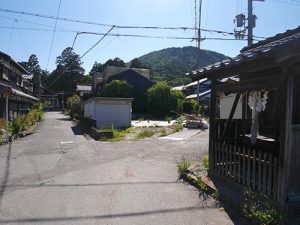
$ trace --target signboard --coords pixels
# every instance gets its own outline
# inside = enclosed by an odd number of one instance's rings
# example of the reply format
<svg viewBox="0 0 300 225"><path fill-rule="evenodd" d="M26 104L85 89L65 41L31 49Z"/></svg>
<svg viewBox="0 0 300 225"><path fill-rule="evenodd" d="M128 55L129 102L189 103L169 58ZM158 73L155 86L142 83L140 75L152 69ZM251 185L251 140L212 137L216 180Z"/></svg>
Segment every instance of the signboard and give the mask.
<svg viewBox="0 0 300 225"><path fill-rule="evenodd" d="M9 88L6 88L2 90L2 94L6 97L6 96L10 96L12 93L12 89L8 87Z"/></svg>

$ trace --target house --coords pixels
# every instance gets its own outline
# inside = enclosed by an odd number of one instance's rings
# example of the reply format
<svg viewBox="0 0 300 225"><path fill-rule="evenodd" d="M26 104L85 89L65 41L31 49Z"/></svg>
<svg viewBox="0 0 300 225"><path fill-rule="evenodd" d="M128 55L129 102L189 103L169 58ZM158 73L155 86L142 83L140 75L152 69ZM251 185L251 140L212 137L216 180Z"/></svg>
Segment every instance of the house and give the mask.
<svg viewBox="0 0 300 225"><path fill-rule="evenodd" d="M300 165L300 138L300 27L298 27L247 47L243 48L238 56L205 67L189 73L192 80L207 79L211 80L211 101L209 147L209 175L213 180L217 180L232 187L239 187L238 191L244 187L248 187L267 196L279 205L288 206L291 202L300 202L300 181L299 177ZM217 112L219 106L218 93L230 94L234 95L234 100L231 104L231 109L227 118L221 118ZM218 80L235 76L240 79L236 82L222 83ZM242 105L241 115L233 118L240 101Z"/></svg>
<svg viewBox="0 0 300 225"><path fill-rule="evenodd" d="M76 92L79 93L79 96L82 97L85 95L83 94L91 94L92 92L92 86L90 85L77 85Z"/></svg>
<svg viewBox="0 0 300 225"><path fill-rule="evenodd" d="M31 81L33 75L29 75L31 74L17 62L8 55L0 51L0 90L1 94L0 103L0 118L5 118L6 104L6 98L4 95L3 90L10 90L11 94L8 98L8 115L9 119L14 119L20 114L27 112L31 107L34 103L40 100L33 96L33 85Z"/></svg>
<svg viewBox="0 0 300 225"><path fill-rule="evenodd" d="M132 98L122 98L100 97L93 97L84 102L84 117L89 118L96 120L97 128L106 128L110 127L121 128L130 127L131 125L132 112L131 108L132 104Z"/></svg>
<svg viewBox="0 0 300 225"><path fill-rule="evenodd" d="M128 82L136 91L144 93L148 90L147 89L151 87L155 82L150 80L150 70L148 69L131 68L123 67L119 67L107 66L103 73L97 73L93 74L93 79L92 88L94 93L97 90L102 88L104 84L110 83L113 80L123 80Z"/></svg>
<svg viewBox="0 0 300 225"><path fill-rule="evenodd" d="M186 99L192 99L196 101L201 105L209 105L210 97L210 91L211 93L210 87L210 83L211 81L205 78L198 81L196 81L189 83L190 84L174 87L173 86L172 90L181 90L184 95Z"/></svg>

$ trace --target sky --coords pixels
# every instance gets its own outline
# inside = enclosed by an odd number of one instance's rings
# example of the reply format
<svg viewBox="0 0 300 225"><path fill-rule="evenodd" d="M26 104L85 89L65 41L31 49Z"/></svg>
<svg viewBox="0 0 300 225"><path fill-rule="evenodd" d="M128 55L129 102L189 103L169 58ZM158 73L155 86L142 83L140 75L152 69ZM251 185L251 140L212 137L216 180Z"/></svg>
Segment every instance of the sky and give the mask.
<svg viewBox="0 0 300 225"><path fill-rule="evenodd" d="M8 54L17 61L27 61L31 54L36 54L42 68L51 71L56 68L56 59L66 47L72 46L77 32L87 32L106 33L112 27L71 22L21 14L20 12L51 16L56 18L58 12L60 17L111 25L132 26L179 27L195 27L195 0L42 0L2 0L0 8L0 51ZM195 42L191 40L195 35L193 30L128 29L114 28L109 34L128 34L167 37L183 37L191 39L147 38L142 38L107 36L95 47L81 59L83 63L82 65L88 74L95 61L102 63L111 58L118 57L127 62L135 58L153 51L171 47L197 46ZM254 13L258 17L254 31L254 36L269 37L285 31L300 26L300 0L265 0L264 2L258 1L253 1ZM206 29L233 32L235 25L233 21L236 15L242 13L247 14L247 0L202 0L201 28ZM232 39L234 36L207 32L201 32L202 38L206 38L201 43L201 48L216 51L231 57L237 55L242 48L248 44L246 40L209 40L209 38L221 38ZM77 36L73 49L80 57L103 37L99 35L81 34ZM5 12L6 10L14 11L18 13Z"/></svg>

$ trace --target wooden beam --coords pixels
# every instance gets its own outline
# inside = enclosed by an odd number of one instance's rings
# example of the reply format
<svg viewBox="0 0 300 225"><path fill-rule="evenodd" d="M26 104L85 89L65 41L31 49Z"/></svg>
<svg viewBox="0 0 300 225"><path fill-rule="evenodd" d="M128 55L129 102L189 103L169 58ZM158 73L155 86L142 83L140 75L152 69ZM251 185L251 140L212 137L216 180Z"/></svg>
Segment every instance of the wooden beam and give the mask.
<svg viewBox="0 0 300 225"><path fill-rule="evenodd" d="M291 150L292 122L293 96L294 78L292 72L292 67L289 65L287 65L283 68L282 79L283 77L281 97L282 96L281 120L280 145L279 159L278 184L279 189L278 194L278 200L281 205L285 205L287 197L288 191L288 186L289 180L288 180L290 169L291 154L292 148Z"/></svg>
<svg viewBox="0 0 300 225"><path fill-rule="evenodd" d="M213 170L214 166L213 165L215 162L213 160L214 155L217 154L213 144L215 140L216 134L215 124L216 116L216 91L213 87L215 86L216 82L216 80L212 80L211 83L211 90L210 109L210 116L209 135L209 169L208 174L210 175L211 172L215 172Z"/></svg>
<svg viewBox="0 0 300 225"><path fill-rule="evenodd" d="M220 139L220 143L222 143L225 135L226 135L229 125L231 122L237 107L239 99L240 99L241 93L237 93L235 97L235 98L230 114L228 120L226 122L225 127L223 131Z"/></svg>

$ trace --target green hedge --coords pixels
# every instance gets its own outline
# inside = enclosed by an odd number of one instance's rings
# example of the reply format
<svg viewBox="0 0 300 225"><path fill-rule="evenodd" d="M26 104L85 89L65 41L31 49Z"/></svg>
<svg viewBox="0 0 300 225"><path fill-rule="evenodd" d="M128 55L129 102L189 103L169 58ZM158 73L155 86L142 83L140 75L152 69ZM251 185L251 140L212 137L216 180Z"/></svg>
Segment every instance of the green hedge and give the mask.
<svg viewBox="0 0 300 225"><path fill-rule="evenodd" d="M42 120L44 112L40 109L36 108L38 109L35 109L26 114L18 116L13 122L12 125L12 130L15 134L26 130L32 126L36 123Z"/></svg>

